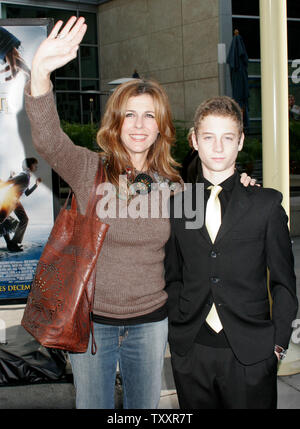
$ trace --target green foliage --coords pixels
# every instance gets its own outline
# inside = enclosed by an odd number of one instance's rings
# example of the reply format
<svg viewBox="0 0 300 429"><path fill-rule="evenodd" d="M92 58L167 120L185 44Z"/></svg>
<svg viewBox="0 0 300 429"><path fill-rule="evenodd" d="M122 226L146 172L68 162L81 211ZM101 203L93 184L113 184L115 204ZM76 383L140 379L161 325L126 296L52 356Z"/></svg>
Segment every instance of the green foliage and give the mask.
<svg viewBox="0 0 300 429"><path fill-rule="evenodd" d="M291 119L289 123L290 137L290 145L296 147L300 145L300 121L292 120Z"/></svg>
<svg viewBox="0 0 300 429"><path fill-rule="evenodd" d="M243 149L239 152L237 160L238 163L245 168L250 164L257 160L261 160L262 158L262 145L261 141L257 138L246 136L244 142Z"/></svg>
<svg viewBox="0 0 300 429"><path fill-rule="evenodd" d="M98 129L96 125L88 124L70 123L65 121L61 121L61 125L63 130L76 145L82 146L94 151L99 151L100 149L96 142L96 137ZM187 138L188 133L189 129L185 126L183 121L175 121L174 124L176 131L176 141L172 149L172 154L175 160L181 164L190 149Z"/></svg>
<svg viewBox="0 0 300 429"><path fill-rule="evenodd" d="M300 174L300 121L290 120L289 127L289 146L290 166L290 170L291 174ZM262 160L262 145L261 141L257 138L246 136L244 144L243 150L239 153L237 161L244 169L249 171L249 166L257 160Z"/></svg>
<svg viewBox="0 0 300 429"><path fill-rule="evenodd" d="M300 121L292 120L290 120L289 127L289 132L290 154L290 170L291 174L300 174Z"/></svg>
<svg viewBox="0 0 300 429"><path fill-rule="evenodd" d="M181 164L191 149L188 142L188 136L189 128L186 126L184 121L174 121L176 132L176 141L172 150L172 154L175 160ZM257 138L246 136L245 138L243 150L239 153L238 157L237 162L241 164L243 167L257 160L262 160L262 145L261 141Z"/></svg>
<svg viewBox="0 0 300 429"><path fill-rule="evenodd" d="M99 151L100 149L96 142L96 137L98 129L97 125L93 124L88 124L70 123L65 121L61 121L61 126L64 131L76 145L82 146L94 151ZM174 121L174 124L176 132L176 141L172 149L172 154L175 160L181 164L191 149L188 142L188 135L189 129L184 121ZM244 168L255 161L262 159L262 144L260 139L249 136L245 137L243 150L239 153L237 161ZM300 174L300 121L291 120L289 126L290 136L290 150L291 172Z"/></svg>
<svg viewBox="0 0 300 429"><path fill-rule="evenodd" d="M93 151L99 151L100 149L96 142L96 138L98 127L94 124L90 124L70 123L66 121L61 121L61 125L63 130L76 145L80 146L85 147Z"/></svg>
<svg viewBox="0 0 300 429"><path fill-rule="evenodd" d="M184 121L174 121L174 124L176 132L176 140L174 145L172 148L172 155L175 160L179 163L182 164L183 161L186 156L190 150L191 149L188 142L188 137L189 128L186 127Z"/></svg>

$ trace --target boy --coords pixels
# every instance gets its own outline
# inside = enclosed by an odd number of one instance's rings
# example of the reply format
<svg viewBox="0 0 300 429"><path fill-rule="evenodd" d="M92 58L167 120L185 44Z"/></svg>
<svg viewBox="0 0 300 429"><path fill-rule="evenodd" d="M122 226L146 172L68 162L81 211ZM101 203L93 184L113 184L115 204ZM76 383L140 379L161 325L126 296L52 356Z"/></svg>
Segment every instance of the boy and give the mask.
<svg viewBox="0 0 300 429"><path fill-rule="evenodd" d="M3 236L7 245L7 250L15 252L20 252L24 250L21 245L28 223L29 219L23 206L20 201L20 197L24 194L28 196L36 189L41 181L41 178L37 178L35 184L30 188L29 188L31 173L37 172L38 164L38 160L32 157L24 159L22 166L22 170L19 174L9 178L10 179L6 181L6 185L13 185L17 201L15 205L13 210L15 214L19 221L18 225L14 234L13 238L11 239L7 231Z"/></svg>
<svg viewBox="0 0 300 429"><path fill-rule="evenodd" d="M172 216L175 198L171 199L171 236L166 246L166 287L169 297L169 339L173 372L181 408L277 408L277 370L278 360L284 357L292 330L291 325L297 311L296 286L291 243L287 226L287 217L281 205L282 197L276 190L256 187L243 187L235 170L235 161L244 141L242 111L235 101L227 97L216 97L202 103L197 110L194 121L193 146L198 152L202 166L202 176L198 177L198 182L204 182L204 194L205 224L198 230L185 228L186 219ZM268 269L270 293L272 298L272 314L271 312L267 285ZM195 184L190 191L192 200L197 197Z"/></svg>

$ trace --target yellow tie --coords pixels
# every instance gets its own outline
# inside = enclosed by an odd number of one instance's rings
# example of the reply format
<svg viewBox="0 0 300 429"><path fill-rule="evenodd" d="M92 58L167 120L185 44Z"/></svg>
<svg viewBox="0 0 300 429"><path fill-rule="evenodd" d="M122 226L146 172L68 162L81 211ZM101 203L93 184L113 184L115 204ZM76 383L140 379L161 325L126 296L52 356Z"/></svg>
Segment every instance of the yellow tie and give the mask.
<svg viewBox="0 0 300 429"><path fill-rule="evenodd" d="M210 197L207 202L205 222L206 227L210 236L212 242L214 243L216 237L221 224L221 207L220 202L218 196L222 189L222 187L218 185L208 187L211 191ZM220 320L214 302L206 319L206 321L209 325L215 332L219 333L223 328L222 324Z"/></svg>

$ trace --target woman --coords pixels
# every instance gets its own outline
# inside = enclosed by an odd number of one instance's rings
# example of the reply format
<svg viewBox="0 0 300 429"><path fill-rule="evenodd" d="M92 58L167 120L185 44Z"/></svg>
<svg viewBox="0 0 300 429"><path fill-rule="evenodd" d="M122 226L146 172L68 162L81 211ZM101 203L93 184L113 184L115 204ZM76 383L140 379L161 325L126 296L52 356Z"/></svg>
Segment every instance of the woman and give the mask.
<svg viewBox="0 0 300 429"><path fill-rule="evenodd" d="M97 265L94 307L94 334L98 349L96 355L91 354L90 349L84 354L69 354L76 387L76 408L114 408L114 390L117 364L118 362L123 384L123 408L157 408L160 399L161 375L167 339L167 296L164 290L164 246L170 234L169 220L163 216L150 217L152 203L160 199L154 198L161 186L172 183L180 185L181 180L175 168L176 164L170 154L171 145L174 140L174 131L167 97L161 86L153 82L136 79L118 87L109 99L98 136L98 144L103 149L102 158L104 162L107 180L117 189L116 209L112 213L108 208L104 221L110 225ZM62 29L62 21L57 23L49 36L39 47L33 61L31 73L31 83L26 84L25 99L28 116L31 122L33 142L37 150L72 188L75 193L80 211L84 212L97 168L99 154L73 144L62 131L54 103L50 78L51 72L75 58L80 43L86 30L84 19L72 17ZM147 200L147 216L125 216L121 215L138 196L142 205ZM137 196L131 195L130 188L135 183L141 193ZM119 183L119 175L126 179L124 188ZM151 182L157 183L158 187L151 191Z"/></svg>
<svg viewBox="0 0 300 429"><path fill-rule="evenodd" d="M16 76L21 69L28 77L30 75L30 71L26 64L24 60L21 56L18 50L21 44L21 42L11 33L4 28L0 26L0 60L4 65L2 69L0 69L0 81L7 81L11 80L16 77ZM1 74L5 73L4 77L5 78L1 79Z"/></svg>

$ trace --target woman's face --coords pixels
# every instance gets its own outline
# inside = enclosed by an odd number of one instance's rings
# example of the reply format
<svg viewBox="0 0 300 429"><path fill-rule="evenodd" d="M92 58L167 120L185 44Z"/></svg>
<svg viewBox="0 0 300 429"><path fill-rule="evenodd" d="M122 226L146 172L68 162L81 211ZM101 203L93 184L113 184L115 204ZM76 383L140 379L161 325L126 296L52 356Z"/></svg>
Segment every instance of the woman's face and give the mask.
<svg viewBox="0 0 300 429"><path fill-rule="evenodd" d="M147 156L149 150L158 137L159 131L155 116L155 112L153 98L148 94L142 94L140 95L129 98L126 108L125 117L121 131L121 140L127 151L132 159L142 155Z"/></svg>

